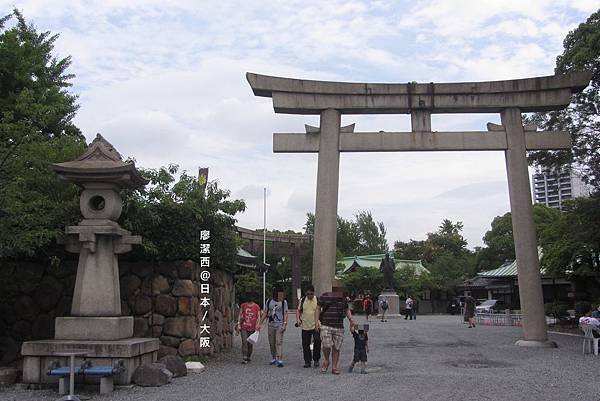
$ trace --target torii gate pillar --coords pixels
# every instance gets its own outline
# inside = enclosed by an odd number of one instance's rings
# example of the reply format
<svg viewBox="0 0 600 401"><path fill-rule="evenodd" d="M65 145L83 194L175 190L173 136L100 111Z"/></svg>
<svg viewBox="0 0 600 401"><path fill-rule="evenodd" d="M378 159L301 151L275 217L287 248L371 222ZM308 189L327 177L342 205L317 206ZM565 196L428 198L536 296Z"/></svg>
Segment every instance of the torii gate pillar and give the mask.
<svg viewBox="0 0 600 401"><path fill-rule="evenodd" d="M321 112L320 119L319 148L316 198L312 281L317 295L332 290L332 281L335 271L336 255L337 212L339 180L339 163L340 159L339 142L341 117L339 111L332 109L328 109Z"/></svg>
<svg viewBox="0 0 600 401"><path fill-rule="evenodd" d="M548 346L553 347L555 343L547 341L547 337L542 285L537 248L536 231L534 222L531 193L526 152L525 134L523 128L521 114L519 108L511 108L501 111L501 121L506 131L507 147L505 154L515 251L518 267L519 296L523 318L523 328L526 339L518 341L518 345Z"/></svg>

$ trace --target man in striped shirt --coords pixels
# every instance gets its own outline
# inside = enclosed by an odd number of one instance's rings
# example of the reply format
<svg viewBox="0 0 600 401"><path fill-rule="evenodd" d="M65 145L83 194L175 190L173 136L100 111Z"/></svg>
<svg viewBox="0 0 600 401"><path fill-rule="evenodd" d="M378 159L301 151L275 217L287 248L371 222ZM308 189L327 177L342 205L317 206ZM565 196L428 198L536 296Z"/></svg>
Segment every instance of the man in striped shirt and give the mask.
<svg viewBox="0 0 600 401"><path fill-rule="evenodd" d="M321 369L321 373L327 372L330 362L329 358L331 353L332 373L339 375L338 364L344 333L344 326L343 321L346 316L351 325L355 323L350 310L341 293L328 292L322 294L319 300L319 305L316 309L315 314L316 330L320 331L321 339L321 344L324 360Z"/></svg>

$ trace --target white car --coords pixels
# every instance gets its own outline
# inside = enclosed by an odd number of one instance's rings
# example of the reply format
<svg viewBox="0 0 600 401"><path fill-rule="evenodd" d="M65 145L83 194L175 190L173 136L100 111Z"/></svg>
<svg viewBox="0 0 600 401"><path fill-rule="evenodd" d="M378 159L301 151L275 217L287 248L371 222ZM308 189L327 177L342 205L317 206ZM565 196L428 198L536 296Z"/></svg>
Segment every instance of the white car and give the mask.
<svg viewBox="0 0 600 401"><path fill-rule="evenodd" d="M499 300L489 299L479 304L481 305L476 306L476 313L496 313L501 312L508 308L504 301Z"/></svg>

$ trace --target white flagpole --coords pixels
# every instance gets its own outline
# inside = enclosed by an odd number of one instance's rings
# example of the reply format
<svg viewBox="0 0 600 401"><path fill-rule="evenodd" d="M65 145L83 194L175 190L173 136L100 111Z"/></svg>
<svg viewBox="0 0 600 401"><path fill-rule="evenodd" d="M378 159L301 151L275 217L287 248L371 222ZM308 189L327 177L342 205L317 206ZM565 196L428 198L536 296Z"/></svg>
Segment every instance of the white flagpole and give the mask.
<svg viewBox="0 0 600 401"><path fill-rule="evenodd" d="M266 187L264 187L263 218L263 264L266 265ZM267 309L266 308L266 270L263 270L263 310ZM262 269L265 269L264 265Z"/></svg>

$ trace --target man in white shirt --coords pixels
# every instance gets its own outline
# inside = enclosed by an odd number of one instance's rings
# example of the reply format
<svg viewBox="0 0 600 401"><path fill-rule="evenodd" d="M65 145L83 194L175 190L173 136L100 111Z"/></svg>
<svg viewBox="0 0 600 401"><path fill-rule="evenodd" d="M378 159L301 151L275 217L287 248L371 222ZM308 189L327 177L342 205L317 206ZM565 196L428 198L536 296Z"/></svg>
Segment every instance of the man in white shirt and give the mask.
<svg viewBox="0 0 600 401"><path fill-rule="evenodd" d="M412 309L413 305L413 301L409 294L409 296L406 298L405 305L405 314L406 312L405 320L409 319L410 316L410 320L413 320Z"/></svg>

